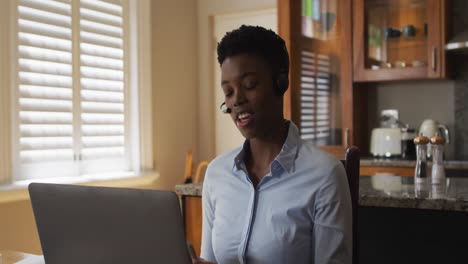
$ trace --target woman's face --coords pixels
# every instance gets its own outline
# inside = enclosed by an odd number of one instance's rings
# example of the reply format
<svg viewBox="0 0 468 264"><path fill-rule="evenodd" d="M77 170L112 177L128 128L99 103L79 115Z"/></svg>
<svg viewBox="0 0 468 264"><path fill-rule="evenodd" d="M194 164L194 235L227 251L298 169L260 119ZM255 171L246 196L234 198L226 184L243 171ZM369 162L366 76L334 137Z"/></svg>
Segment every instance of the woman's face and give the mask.
<svg viewBox="0 0 468 264"><path fill-rule="evenodd" d="M238 129L246 139L261 138L267 137L283 122L282 101L282 96L278 96L274 93L272 73L270 69L262 58L255 55L245 54L239 54L225 59L221 66L221 84L225 97L226 106L231 109L230 115Z"/></svg>

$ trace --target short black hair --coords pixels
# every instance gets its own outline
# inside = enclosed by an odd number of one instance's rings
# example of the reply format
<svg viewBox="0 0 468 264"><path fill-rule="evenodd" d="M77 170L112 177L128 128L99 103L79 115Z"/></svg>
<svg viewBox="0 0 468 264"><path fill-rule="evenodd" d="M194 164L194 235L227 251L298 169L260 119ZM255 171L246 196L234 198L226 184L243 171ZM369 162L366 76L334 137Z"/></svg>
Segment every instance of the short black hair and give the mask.
<svg viewBox="0 0 468 264"><path fill-rule="evenodd" d="M289 57L284 40L274 32L259 26L250 26L242 25L241 27L232 31L227 33L218 44L217 48L218 60L219 64L221 65L227 57L238 55L244 53L256 55L266 60L274 75L276 75L281 72L288 74L289 72Z"/></svg>

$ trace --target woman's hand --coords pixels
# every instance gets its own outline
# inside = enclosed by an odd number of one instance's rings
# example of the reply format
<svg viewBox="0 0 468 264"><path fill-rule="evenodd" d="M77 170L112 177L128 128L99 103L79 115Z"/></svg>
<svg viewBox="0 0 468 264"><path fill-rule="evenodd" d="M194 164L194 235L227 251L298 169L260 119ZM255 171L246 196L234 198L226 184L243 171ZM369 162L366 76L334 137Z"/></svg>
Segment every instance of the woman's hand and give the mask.
<svg viewBox="0 0 468 264"><path fill-rule="evenodd" d="M192 264L217 264L214 262L210 262L205 260L201 258L195 258L197 259L192 258Z"/></svg>

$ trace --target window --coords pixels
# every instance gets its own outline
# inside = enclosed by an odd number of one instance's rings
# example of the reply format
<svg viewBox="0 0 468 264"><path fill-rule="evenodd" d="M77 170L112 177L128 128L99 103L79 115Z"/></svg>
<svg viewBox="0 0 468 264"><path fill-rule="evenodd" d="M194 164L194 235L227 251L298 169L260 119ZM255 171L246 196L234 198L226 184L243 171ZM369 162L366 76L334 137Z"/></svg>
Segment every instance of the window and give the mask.
<svg viewBox="0 0 468 264"><path fill-rule="evenodd" d="M138 73L138 68L148 68L148 59L137 60L144 53L148 57L148 37L138 33L146 29L134 24L143 20L137 17L140 11L149 20L149 1L117 0L13 0L15 13L12 50L11 86L11 145L14 180L60 177L109 172L137 171L142 167L141 158L148 159L151 146L141 149L140 145L147 145L152 143L147 130L151 128L151 115L144 108L150 106L148 92L150 88L148 72ZM140 122L140 113L145 113L146 122ZM153 165L143 164L146 169ZM1 145L0 150L6 150Z"/></svg>

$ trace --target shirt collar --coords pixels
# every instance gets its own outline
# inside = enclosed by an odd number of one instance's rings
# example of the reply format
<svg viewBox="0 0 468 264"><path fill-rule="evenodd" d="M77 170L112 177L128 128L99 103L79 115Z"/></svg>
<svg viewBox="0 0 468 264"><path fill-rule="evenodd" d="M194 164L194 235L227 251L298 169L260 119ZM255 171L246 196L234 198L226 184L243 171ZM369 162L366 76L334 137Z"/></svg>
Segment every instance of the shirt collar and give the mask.
<svg viewBox="0 0 468 264"><path fill-rule="evenodd" d="M294 162L297 156L298 151L300 142L300 138L297 126L293 122L288 120L286 123L288 126L288 134L284 144L280 152L273 162L276 161L282 166L284 170L290 173L294 171ZM242 148L235 158L233 168L234 169L240 170L245 168L245 164L244 161L250 147L249 140L245 140Z"/></svg>

